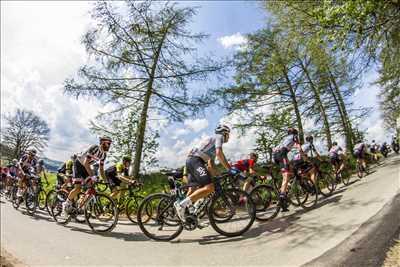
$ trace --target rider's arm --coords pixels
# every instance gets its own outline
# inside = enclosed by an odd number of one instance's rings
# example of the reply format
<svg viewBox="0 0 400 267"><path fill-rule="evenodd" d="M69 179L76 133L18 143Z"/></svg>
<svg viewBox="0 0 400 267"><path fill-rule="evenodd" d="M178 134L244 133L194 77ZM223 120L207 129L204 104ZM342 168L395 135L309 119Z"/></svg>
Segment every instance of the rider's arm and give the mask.
<svg viewBox="0 0 400 267"><path fill-rule="evenodd" d="M216 148L216 155L219 161L223 166L225 169L229 170L230 168L230 166L226 159L224 154L222 148Z"/></svg>

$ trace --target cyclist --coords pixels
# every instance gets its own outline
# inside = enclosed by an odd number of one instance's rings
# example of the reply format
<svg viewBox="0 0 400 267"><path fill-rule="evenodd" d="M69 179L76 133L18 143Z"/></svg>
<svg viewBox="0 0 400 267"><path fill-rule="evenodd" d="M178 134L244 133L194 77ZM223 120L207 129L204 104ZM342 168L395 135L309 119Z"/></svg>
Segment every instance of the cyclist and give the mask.
<svg viewBox="0 0 400 267"><path fill-rule="evenodd" d="M39 178L40 180L40 176L42 173L44 178L45 178L47 185L49 184L48 179L46 174L46 170L44 165L44 161L43 159L39 159L36 166L35 170L36 174ZM36 183L39 181L35 181Z"/></svg>
<svg viewBox="0 0 400 267"><path fill-rule="evenodd" d="M100 167L99 168L100 175L104 180L104 164L106 157L111 145L111 138L104 136L99 138L99 145L93 145L89 147L89 149L84 152L74 161L73 170L73 180L74 188L69 194L67 200L63 204L63 215L67 214L70 210L71 205L73 201L81 190L81 184L86 181L86 179L90 177L90 180L96 180L96 179L91 168L97 161Z"/></svg>
<svg viewBox="0 0 400 267"><path fill-rule="evenodd" d="M11 188L12 184L14 179L17 179L18 165L18 161L17 159L13 159L11 163L7 166L9 170L9 174L6 181L6 193L8 193Z"/></svg>
<svg viewBox="0 0 400 267"><path fill-rule="evenodd" d="M247 174L254 175L257 173L254 169L255 163L257 162L258 156L256 153L250 153L248 159L239 160L235 163L234 163L232 167L233 169L237 169L238 171L243 173L243 176L242 176L245 181L243 187L243 191L249 192L248 191L252 189L251 188L255 181L251 178L247 179ZM259 176L263 179L265 177L263 176Z"/></svg>
<svg viewBox="0 0 400 267"><path fill-rule="evenodd" d="M392 145L391 143L393 150L394 151L396 152L394 153L399 153L400 147L398 140L396 136L393 136L392 141Z"/></svg>
<svg viewBox="0 0 400 267"><path fill-rule="evenodd" d="M73 155L72 155L70 159L66 160L57 171L57 187L60 188L64 189L66 185L72 183L73 165L74 161L77 159L77 155L75 154Z"/></svg>
<svg viewBox="0 0 400 267"><path fill-rule="evenodd" d="M194 191L190 191L185 199L176 201L174 204L177 214L182 221L185 221L185 214L186 208L188 208L199 199L206 197L213 192L215 189L211 179L211 175L216 176L218 173L214 161L216 156L224 168L236 174L237 170L232 170L223 152L222 147L224 143L228 142L230 133L230 128L225 125L219 125L215 130L215 135L203 141L200 146L191 150L188 155L186 162L186 167L188 174L188 178L189 184L197 184L201 187Z"/></svg>
<svg viewBox="0 0 400 267"><path fill-rule="evenodd" d="M17 197L21 197L24 193L28 184L27 183L27 179L31 177L30 176L34 174L34 169L37 164L36 151L35 149L31 149L27 151L27 153L22 156L18 164L18 168L20 172L21 178L20 180L19 178L18 186Z"/></svg>
<svg viewBox="0 0 400 267"><path fill-rule="evenodd" d="M365 153L367 148L365 144L361 141L363 140L359 140L359 141L354 147L353 151L355 158L356 156L357 162L358 164L362 164L362 165L365 171L366 169Z"/></svg>
<svg viewBox="0 0 400 267"><path fill-rule="evenodd" d="M112 192L110 196L110 197L114 198L118 197L119 193L118 188L121 184L121 182L123 182L127 184L135 183L136 181L129 178L129 167L131 163L131 157L129 156L125 156L122 158L122 162L119 162L105 170L105 177L109 184L109 186Z"/></svg>
<svg viewBox="0 0 400 267"><path fill-rule="evenodd" d="M313 143L313 136L310 135L306 137L306 143L301 146L303 154L299 151L296 151L295 155L293 157L293 168L296 170L302 170L311 180L315 185L316 183L316 171L311 164L309 164L308 160L313 158L315 152L315 156L320 160L320 156L315 147Z"/></svg>
<svg viewBox="0 0 400 267"><path fill-rule="evenodd" d="M379 146L375 143L375 140L372 140L372 142L370 146L370 153L372 154L374 162L375 161L379 160L378 159L377 151Z"/></svg>
<svg viewBox="0 0 400 267"><path fill-rule="evenodd" d="M287 204L287 188L289 180L290 173L290 169L288 157L288 152L294 147L298 149L301 154L303 154L300 143L299 142L297 129L292 128L288 128L287 135L281 142L278 146L273 149L273 158L276 164L280 166L283 179L282 184L280 190L280 196L279 194L280 202L282 207L282 211L288 211Z"/></svg>
<svg viewBox="0 0 400 267"><path fill-rule="evenodd" d="M337 178L338 179L339 179L338 175L339 173L340 175L344 168L344 154L343 150L341 146L339 146L337 142L333 142L328 154L329 154L330 160L335 169L335 174Z"/></svg>
<svg viewBox="0 0 400 267"><path fill-rule="evenodd" d="M388 146L386 142L385 142L381 145L380 149L380 153L385 157L387 157L387 156L389 152Z"/></svg>

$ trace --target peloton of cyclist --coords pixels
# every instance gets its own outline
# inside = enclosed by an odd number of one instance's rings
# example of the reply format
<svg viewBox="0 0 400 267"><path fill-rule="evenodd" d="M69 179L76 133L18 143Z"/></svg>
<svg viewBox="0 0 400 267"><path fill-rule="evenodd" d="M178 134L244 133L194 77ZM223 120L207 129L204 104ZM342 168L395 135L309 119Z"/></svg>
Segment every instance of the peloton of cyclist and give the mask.
<svg viewBox="0 0 400 267"><path fill-rule="evenodd" d="M188 155L186 162L186 168L188 175L189 184L197 184L201 187L194 191L190 190L188 193L186 198L180 201L179 200L174 203L174 206L178 216L182 221L185 221L185 213L186 209L193 205L196 201L207 196L212 193L215 189L211 179L211 175L214 176L219 175L214 162L216 156L219 161L226 170L231 170L229 163L227 161L223 152L222 147L224 143L228 142L230 133L230 128L225 125L219 125L215 130L215 135L203 141L200 146L191 150ZM232 170L236 174L237 170Z"/></svg>

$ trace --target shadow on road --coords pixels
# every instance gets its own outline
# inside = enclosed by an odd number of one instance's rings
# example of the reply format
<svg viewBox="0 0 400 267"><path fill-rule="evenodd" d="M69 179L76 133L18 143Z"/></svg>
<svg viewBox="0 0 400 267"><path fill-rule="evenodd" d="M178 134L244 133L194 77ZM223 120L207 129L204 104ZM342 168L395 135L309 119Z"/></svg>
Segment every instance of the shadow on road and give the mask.
<svg viewBox="0 0 400 267"><path fill-rule="evenodd" d="M126 241L149 241L150 239L146 237L143 233L139 232L132 233L114 232L113 231L104 233L96 233L88 229L86 229L78 227L71 225L66 225L65 228L68 228L73 231L78 231L84 233L98 236L111 237L118 239L120 239Z"/></svg>

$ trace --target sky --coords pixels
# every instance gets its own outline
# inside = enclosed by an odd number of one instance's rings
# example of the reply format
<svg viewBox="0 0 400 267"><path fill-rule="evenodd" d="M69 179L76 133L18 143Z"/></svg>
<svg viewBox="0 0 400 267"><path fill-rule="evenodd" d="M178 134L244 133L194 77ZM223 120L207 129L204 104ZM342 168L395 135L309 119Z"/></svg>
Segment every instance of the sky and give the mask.
<svg viewBox="0 0 400 267"><path fill-rule="evenodd" d="M63 94L63 83L66 78L75 76L79 67L83 65L87 57L84 47L81 43L81 37L93 23L88 13L92 8L93 2L73 1L41 2L1 1L1 114L13 113L17 108L27 109L36 112L48 123L51 130L50 141L43 155L49 158L62 161L72 154L85 150L90 144L97 143L97 137L89 131L89 123L98 113L109 108L94 99L86 98L77 99ZM267 17L259 2L253 1L188 1L181 4L199 6L198 13L190 27L193 32L203 32L209 34L209 38L199 46L200 53L211 54L221 58L230 56L246 42L244 35L264 27ZM214 106L206 111L204 116L188 119L181 123L170 123L154 120L151 125L160 131L160 146L156 155L160 166L176 167L184 164L186 153L202 139L212 134L214 128L220 122L233 123L241 119L237 116L227 116L223 110ZM368 106L372 108L372 113L360 126L368 130L367 139L382 142L390 136L384 132L377 101L379 87L371 84L377 78L377 73L373 70L365 74L362 88L355 93L354 102L356 106ZM234 130L229 142L224 147L225 154L233 160L243 157L254 148L254 131L247 132L245 136L241 136ZM219 86L218 81L213 86Z"/></svg>

